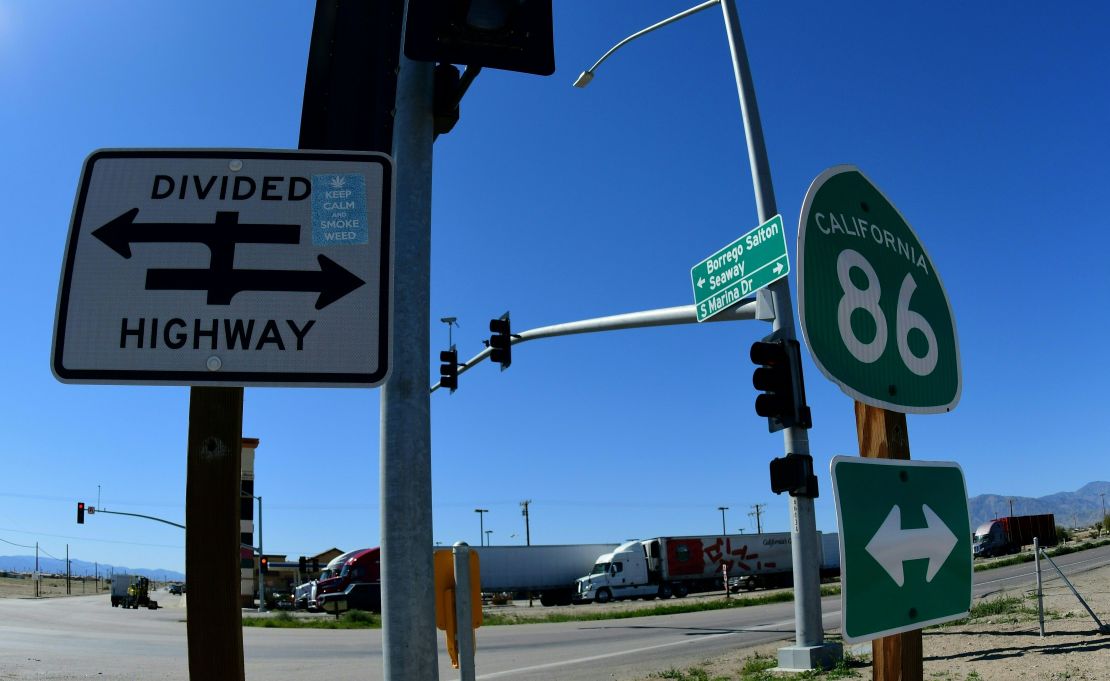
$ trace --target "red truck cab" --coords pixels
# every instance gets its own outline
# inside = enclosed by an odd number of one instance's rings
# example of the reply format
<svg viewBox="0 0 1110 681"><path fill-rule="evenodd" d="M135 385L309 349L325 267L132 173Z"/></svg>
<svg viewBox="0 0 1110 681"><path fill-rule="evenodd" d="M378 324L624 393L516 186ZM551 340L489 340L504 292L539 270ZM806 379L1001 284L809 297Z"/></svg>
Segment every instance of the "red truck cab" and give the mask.
<svg viewBox="0 0 1110 681"><path fill-rule="evenodd" d="M316 594L317 601L321 608L326 601L342 598L346 600L348 608L356 608L380 612L380 548L376 547L352 551L341 555L329 562L317 583Z"/></svg>

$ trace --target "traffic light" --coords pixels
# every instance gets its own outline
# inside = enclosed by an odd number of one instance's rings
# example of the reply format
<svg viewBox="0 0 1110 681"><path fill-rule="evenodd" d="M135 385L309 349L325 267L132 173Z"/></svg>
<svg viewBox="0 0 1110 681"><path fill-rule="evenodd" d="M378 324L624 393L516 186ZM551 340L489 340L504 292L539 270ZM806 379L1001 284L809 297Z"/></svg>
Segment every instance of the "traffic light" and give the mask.
<svg viewBox="0 0 1110 681"><path fill-rule="evenodd" d="M799 496L811 498L817 498L819 494L817 478L813 473L812 456L791 453L783 457L773 459L770 464L771 491L776 494L786 492L793 496Z"/></svg>
<svg viewBox="0 0 1110 681"><path fill-rule="evenodd" d="M511 365L511 343L512 345L510 318L508 311L501 317L490 321L489 328L493 335L489 340L488 344L491 350L490 355L491 361L500 363L502 372Z"/></svg>
<svg viewBox="0 0 1110 681"><path fill-rule="evenodd" d="M811 428L811 413L805 402L804 386L799 343L795 340L784 340L778 331L752 345L750 355L751 361L760 366L753 373L753 386L764 393L756 397L755 408L757 414L768 418L769 432L774 432L790 427Z"/></svg>
<svg viewBox="0 0 1110 681"><path fill-rule="evenodd" d="M555 72L553 40L552 0L409 0L403 52L409 59L516 71L547 76Z"/></svg>
<svg viewBox="0 0 1110 681"><path fill-rule="evenodd" d="M268 558L263 555L260 559L260 570L262 574L268 574L269 570L268 562Z"/></svg>
<svg viewBox="0 0 1110 681"><path fill-rule="evenodd" d="M440 359L442 363L440 367L440 386L449 389L452 393L458 388L458 371L459 367L457 359L457 351L453 344L449 350L440 352Z"/></svg>
<svg viewBox="0 0 1110 681"><path fill-rule="evenodd" d="M307 560L305 556L299 556L299 572L302 576L307 573Z"/></svg>
<svg viewBox="0 0 1110 681"><path fill-rule="evenodd" d="M319 563L319 559L315 557L312 560L312 573L315 574L320 572Z"/></svg>
<svg viewBox="0 0 1110 681"><path fill-rule="evenodd" d="M77 502L77 524L84 524L85 508L84 502Z"/></svg>

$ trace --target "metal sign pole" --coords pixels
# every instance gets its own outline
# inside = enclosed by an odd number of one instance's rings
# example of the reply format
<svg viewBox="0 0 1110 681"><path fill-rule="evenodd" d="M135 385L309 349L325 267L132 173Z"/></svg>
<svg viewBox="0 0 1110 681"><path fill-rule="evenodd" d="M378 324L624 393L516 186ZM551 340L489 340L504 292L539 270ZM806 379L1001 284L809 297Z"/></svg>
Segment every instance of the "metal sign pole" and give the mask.
<svg viewBox="0 0 1110 681"><path fill-rule="evenodd" d="M431 496L429 360L429 297L431 194L433 127L433 63L411 61L400 54L393 145L396 168L396 203L395 290L406 302L397 307L393 326L392 372L381 393L380 471L381 499L381 555L384 677L386 681L438 680L438 668L433 581Z"/></svg>
<svg viewBox="0 0 1110 681"><path fill-rule="evenodd" d="M795 592L795 645L779 649L779 667L790 669L809 669L829 663L842 654L838 645L824 644L819 585L820 547L817 536L813 500L807 497L790 496L792 523L791 534ZM765 223L777 214L777 210L765 144L751 75L735 0L721 0L742 111L759 221ZM791 340L795 338L793 306L788 282L784 277L768 286L774 310L773 330L781 332L783 339ZM791 427L784 430L784 449L787 454L809 455L808 433L804 428Z"/></svg>

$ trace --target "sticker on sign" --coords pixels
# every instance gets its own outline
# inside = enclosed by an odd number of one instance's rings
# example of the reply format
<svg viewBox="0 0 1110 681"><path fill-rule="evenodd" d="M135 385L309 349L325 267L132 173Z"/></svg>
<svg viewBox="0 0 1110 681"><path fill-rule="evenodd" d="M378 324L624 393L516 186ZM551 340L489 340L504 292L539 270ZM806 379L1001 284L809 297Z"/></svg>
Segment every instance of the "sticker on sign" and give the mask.
<svg viewBox="0 0 1110 681"><path fill-rule="evenodd" d="M704 321L730 307L737 302L789 274L790 268L781 214L776 216L737 239L691 268L691 283L693 290L698 322Z"/></svg>
<svg viewBox="0 0 1110 681"><path fill-rule="evenodd" d="M365 152L222 150L103 150L92 153L85 163L73 213L59 289L51 367L60 381L78 383L243 386L374 386L383 382L388 374L391 293L393 162L387 155Z"/></svg>

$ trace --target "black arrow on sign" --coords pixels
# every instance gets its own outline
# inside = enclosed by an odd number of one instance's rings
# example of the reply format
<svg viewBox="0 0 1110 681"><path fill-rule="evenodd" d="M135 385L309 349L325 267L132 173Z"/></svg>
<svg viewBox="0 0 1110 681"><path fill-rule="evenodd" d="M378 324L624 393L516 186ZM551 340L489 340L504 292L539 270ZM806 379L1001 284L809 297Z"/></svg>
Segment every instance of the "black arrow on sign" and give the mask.
<svg viewBox="0 0 1110 681"><path fill-rule="evenodd" d="M320 253L317 257L321 270L239 270L221 271L209 269L151 269L147 271L146 290L202 290L208 293L208 305L227 305L237 293L244 291L268 291L313 292L320 293L314 308L320 310L365 284L363 280Z"/></svg>
<svg viewBox="0 0 1110 681"><path fill-rule="evenodd" d="M238 224L238 211L217 211L215 223L194 223L164 222L134 223L140 209L132 208L92 232L94 236L123 257L130 258L132 254L130 247L131 243L203 243L211 249L214 255L223 247L240 243L271 244L298 244L300 240L300 224Z"/></svg>
<svg viewBox="0 0 1110 681"><path fill-rule="evenodd" d="M239 270L234 268L234 252L236 244L300 244L300 225L278 224L238 224L238 211L217 211L214 223L135 223L140 209L132 208L93 231L92 235L124 258L130 258L132 243L202 243L209 248L211 255L210 266L206 269L148 269L145 289L150 290L206 290L208 305L228 305L236 294L243 291L277 291L318 293L315 309L320 310L365 284L363 280L322 254L317 255L320 270Z"/></svg>

